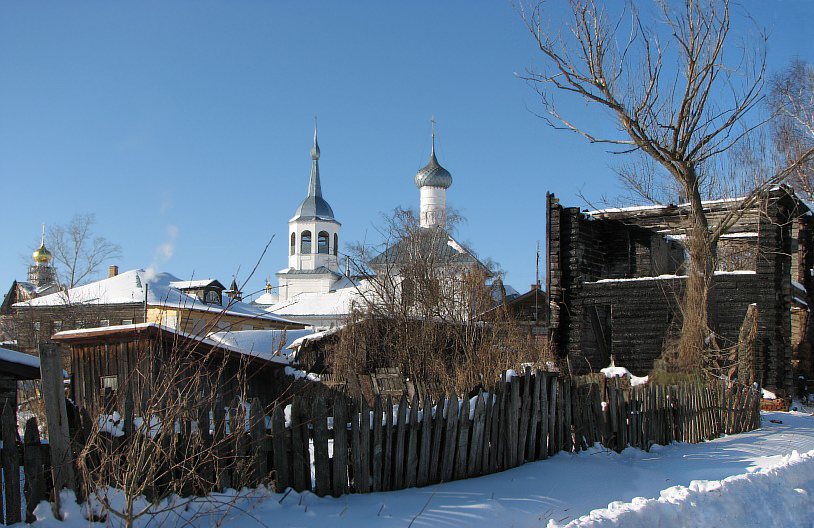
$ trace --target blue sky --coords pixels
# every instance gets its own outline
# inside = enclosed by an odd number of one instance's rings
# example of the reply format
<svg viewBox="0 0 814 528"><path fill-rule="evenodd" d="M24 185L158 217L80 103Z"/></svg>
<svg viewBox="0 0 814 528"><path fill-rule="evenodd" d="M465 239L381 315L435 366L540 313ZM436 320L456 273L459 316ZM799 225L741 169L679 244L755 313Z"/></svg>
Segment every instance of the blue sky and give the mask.
<svg viewBox="0 0 814 528"><path fill-rule="evenodd" d="M582 205L578 191L593 199L619 192L610 167L615 161L600 147L546 126L534 113L542 111L535 92L514 75L541 62L518 14L509 1L435 2L9 2L0 2L0 190L3 197L3 227L0 231L0 285L27 277L20 257L39 243L41 223L66 223L74 213L96 213L96 233L122 245L121 270L154 266L182 278L215 278L227 285L235 273L244 281L270 238L275 237L246 292L262 289L263 281L287 265L287 223L307 191L314 115L318 115L322 192L341 224L341 242L378 241L379 215L398 206L418 208L419 194L412 177L429 159L431 115L437 118L436 155L454 178L446 199L468 219L457 234L483 258L493 258L507 272L506 282L525 292L535 279L535 248L545 242L545 192L554 192L566 205ZM814 61L810 25L814 17L814 0L763 0L741 4L772 34L768 49L770 70L782 68L793 55ZM574 103L572 110L609 125L606 116ZM549 2L555 14L567 3Z"/></svg>

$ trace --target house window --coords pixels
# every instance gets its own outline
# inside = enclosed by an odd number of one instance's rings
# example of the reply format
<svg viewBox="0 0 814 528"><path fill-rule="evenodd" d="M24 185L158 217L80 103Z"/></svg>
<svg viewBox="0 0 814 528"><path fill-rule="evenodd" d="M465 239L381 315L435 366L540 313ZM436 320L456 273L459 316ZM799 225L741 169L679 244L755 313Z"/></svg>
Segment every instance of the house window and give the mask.
<svg viewBox="0 0 814 528"><path fill-rule="evenodd" d="M131 319L123 319L121 323L123 325L131 325L133 324L133 320Z"/></svg>
<svg viewBox="0 0 814 528"><path fill-rule="evenodd" d="M290 240L290 255L295 255L296 237L295 233L291 233Z"/></svg>
<svg viewBox="0 0 814 528"><path fill-rule="evenodd" d="M311 232L306 230L302 232L301 237L301 254L311 254Z"/></svg>
<svg viewBox="0 0 814 528"><path fill-rule="evenodd" d="M243 324L241 330L247 331L250 330L254 330L254 328L252 324Z"/></svg>
<svg viewBox="0 0 814 528"><path fill-rule="evenodd" d="M218 291L211 290L206 292L204 302L207 304L214 304L221 305L221 297Z"/></svg>
<svg viewBox="0 0 814 528"><path fill-rule="evenodd" d="M62 330L63 322L60 320L56 320L52 322L54 332L58 332Z"/></svg>
<svg viewBox="0 0 814 528"><path fill-rule="evenodd" d="M33 327L35 332L39 332L41 329L41 322L37 321L33 323Z"/></svg>
<svg viewBox="0 0 814 528"><path fill-rule="evenodd" d="M114 392L118 390L118 380L117 376L113 375L114 376L103 376L100 378L101 386L102 391L109 389Z"/></svg>
<svg viewBox="0 0 814 528"><path fill-rule="evenodd" d="M99 326L102 327L106 327L110 326L110 321L107 319L102 319L101 321L100 319Z"/></svg>
<svg viewBox="0 0 814 528"><path fill-rule="evenodd" d="M85 321L81 320L77 320L76 323L76 328L80 329L85 328Z"/></svg>
<svg viewBox="0 0 814 528"><path fill-rule="evenodd" d="M333 243L334 243L333 248L333 255L336 256L338 252L338 234L334 234L334 238Z"/></svg>
<svg viewBox="0 0 814 528"><path fill-rule="evenodd" d="M318 237L318 253L323 254L329 254L329 242L330 238L328 233L325 231L320 231Z"/></svg>

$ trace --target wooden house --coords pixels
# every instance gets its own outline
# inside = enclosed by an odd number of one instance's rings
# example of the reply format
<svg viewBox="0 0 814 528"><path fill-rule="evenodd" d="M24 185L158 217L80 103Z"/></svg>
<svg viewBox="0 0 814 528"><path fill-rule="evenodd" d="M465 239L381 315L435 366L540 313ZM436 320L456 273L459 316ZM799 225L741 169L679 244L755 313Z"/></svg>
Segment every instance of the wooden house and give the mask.
<svg viewBox="0 0 814 528"><path fill-rule="evenodd" d="M684 246L687 205L648 206L588 211L562 206L552 194L547 195L547 290L550 302L549 337L558 354L567 360L572 372L596 371L608 365L613 354L617 365L623 365L636 374L646 374L662 354L666 340L678 333L681 316L678 303L687 274ZM710 322L721 347L734 347L749 304L756 304L758 315L757 345L751 362L760 384L785 395L791 393L799 379L813 379L809 308L814 285L813 218L811 209L789 188L779 187L764 193L719 240L714 302L710 309ZM738 204L737 199L704 202L709 222L713 227Z"/></svg>
<svg viewBox="0 0 814 528"><path fill-rule="evenodd" d="M302 324L281 317L224 295L224 286L217 280L182 281L168 273L152 273L142 270L132 270L120 274L112 269L108 278L64 291L31 299L11 305L9 314L4 316L7 323L14 323L19 349L35 353L39 343L48 343L52 334L65 330L127 325L151 322L191 334L202 335L217 331L283 329L304 328Z"/></svg>

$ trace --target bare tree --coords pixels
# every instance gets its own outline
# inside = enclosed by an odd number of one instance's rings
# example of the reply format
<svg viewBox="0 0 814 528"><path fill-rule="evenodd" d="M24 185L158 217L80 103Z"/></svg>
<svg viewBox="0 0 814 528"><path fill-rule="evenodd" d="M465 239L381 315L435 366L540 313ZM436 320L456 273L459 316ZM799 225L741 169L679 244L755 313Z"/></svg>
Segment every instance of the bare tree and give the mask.
<svg viewBox="0 0 814 528"><path fill-rule="evenodd" d="M105 262L121 258L122 254L121 246L111 242L100 236L95 236L92 229L96 221L94 213L75 214L66 225L56 224L47 228L47 243L58 265L60 280L64 287L71 288L89 282Z"/></svg>
<svg viewBox="0 0 814 528"><path fill-rule="evenodd" d="M814 66L799 59L794 59L785 71L773 77L770 83L769 102L776 115L772 128L775 144L784 162L791 164L814 147ZM814 159L809 158L805 162L799 163L789 177L791 182L808 200L814 200Z"/></svg>
<svg viewBox="0 0 814 528"><path fill-rule="evenodd" d="M229 353L222 349L205 347L197 340L176 335L173 342L158 340L144 352L131 371L118 373L116 390L99 395L99 404L83 415L82 446L77 458L82 494L92 515L110 525L133 528L141 518L145 524L188 526L205 517L213 527L249 512L265 496L268 475L255 473L252 455L247 456L238 444L248 441L244 435L248 427L265 427L265 411L256 399L250 407L246 391L249 369L248 358L242 358L237 369L229 366ZM236 387L236 399L230 402L223 401L225 387ZM240 489L245 486L258 488L234 493L226 492L226 487ZM206 331L216 329L216 323L211 323Z"/></svg>
<svg viewBox="0 0 814 528"><path fill-rule="evenodd" d="M338 343L327 359L334 372L345 377L383 367L399 367L404 375L421 383L431 391L442 391L454 387L459 390L468 390L485 380L497 379L501 371L511 368L519 369L522 363L541 363L549 358L527 330L514 321L500 304L501 284L492 264L482 262L469 250L449 235L460 216L448 210L443 227L421 227L413 210L396 209L392 215L385 217L381 232L385 241L379 245L359 244L351 251L356 274L365 277L358 290L362 302L350 315Z"/></svg>
<svg viewBox="0 0 814 528"><path fill-rule="evenodd" d="M731 35L730 0L688 0L677 5L661 0L653 2L654 13L642 16L636 3L626 2L623 14L614 17L592 0L572 0L570 18L563 31L551 29L543 2L518 7L548 67L540 72L530 71L523 77L537 89L548 115L545 120L553 127L577 133L593 143L609 144L615 153L644 155L649 162L648 172L658 167L690 206L685 226L690 264L683 302L683 319L678 349L695 358L694 364L703 367L714 354L709 351L717 346L710 337L709 314L718 240L739 217L741 211L758 200L767 186L776 184L812 153L811 149L777 173L764 175L759 184L716 225L709 224L702 202L720 158L766 121L755 115L762 101L765 73L765 36L759 32L748 45ZM554 100L554 93L575 96L612 115L618 127L618 134L598 134L588 125L581 125L560 112ZM653 172L635 173L639 167L630 165L627 178L634 182L645 182L641 190L646 194L654 189L647 179L654 177Z"/></svg>

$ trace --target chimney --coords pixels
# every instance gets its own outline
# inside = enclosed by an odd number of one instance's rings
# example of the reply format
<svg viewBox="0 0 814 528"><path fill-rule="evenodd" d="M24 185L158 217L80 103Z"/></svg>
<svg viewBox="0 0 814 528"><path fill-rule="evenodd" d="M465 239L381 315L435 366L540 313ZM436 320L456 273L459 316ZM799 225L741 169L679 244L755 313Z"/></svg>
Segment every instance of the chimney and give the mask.
<svg viewBox="0 0 814 528"><path fill-rule="evenodd" d="M110 278L114 277L118 275L119 270L118 266L114 265L110 265L112 266L109 266L109 273L108 278Z"/></svg>
<svg viewBox="0 0 814 528"><path fill-rule="evenodd" d="M529 291L539 290L540 288L540 284L538 283L536 284L532 284L530 287L531 290Z"/></svg>

